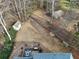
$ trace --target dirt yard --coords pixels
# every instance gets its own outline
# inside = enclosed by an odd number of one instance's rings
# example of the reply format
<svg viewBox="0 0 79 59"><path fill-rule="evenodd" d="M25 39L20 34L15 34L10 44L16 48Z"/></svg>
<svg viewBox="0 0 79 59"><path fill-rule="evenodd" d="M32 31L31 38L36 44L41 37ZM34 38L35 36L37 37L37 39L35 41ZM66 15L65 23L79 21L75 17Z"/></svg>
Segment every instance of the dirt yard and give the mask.
<svg viewBox="0 0 79 59"><path fill-rule="evenodd" d="M19 50L21 46L24 46L25 42L27 45L27 42L34 42L32 41L38 42L44 47L44 51L45 49L47 53L47 49L49 52L62 52L60 51L65 52L63 44L56 38L55 37L47 36L43 36L45 35L40 33L31 25L30 21L28 21L23 23L21 28L18 32L16 36L16 40L14 41L16 41L13 52L12 53L10 57L10 59L12 59L14 55L16 55L18 50ZM20 42L20 43L19 44L19 42ZM23 42L24 42L24 43L23 44Z"/></svg>
<svg viewBox="0 0 79 59"><path fill-rule="evenodd" d="M30 42L34 41L39 42L49 49L49 50L54 51L60 51L61 49L61 45L62 45L56 38L52 37L46 37L42 35L31 25L29 21L24 24L23 25L21 29L17 34L16 38L16 42L22 42L22 41L26 42Z"/></svg>

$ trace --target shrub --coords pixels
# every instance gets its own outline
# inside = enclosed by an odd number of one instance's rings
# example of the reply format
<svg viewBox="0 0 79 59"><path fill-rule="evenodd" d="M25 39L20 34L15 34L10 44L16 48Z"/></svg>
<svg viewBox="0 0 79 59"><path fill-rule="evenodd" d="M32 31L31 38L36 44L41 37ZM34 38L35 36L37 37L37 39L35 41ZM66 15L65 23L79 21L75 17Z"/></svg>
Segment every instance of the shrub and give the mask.
<svg viewBox="0 0 79 59"><path fill-rule="evenodd" d="M4 47L2 51L0 53L0 59L8 59L11 53L13 48L14 40L16 36L16 32L12 27L9 31L9 32L11 36L12 40L9 40L8 36L7 35L7 34L4 35L5 37Z"/></svg>
<svg viewBox="0 0 79 59"><path fill-rule="evenodd" d="M76 32L74 35L76 40L77 40L78 43L79 41L79 32Z"/></svg>

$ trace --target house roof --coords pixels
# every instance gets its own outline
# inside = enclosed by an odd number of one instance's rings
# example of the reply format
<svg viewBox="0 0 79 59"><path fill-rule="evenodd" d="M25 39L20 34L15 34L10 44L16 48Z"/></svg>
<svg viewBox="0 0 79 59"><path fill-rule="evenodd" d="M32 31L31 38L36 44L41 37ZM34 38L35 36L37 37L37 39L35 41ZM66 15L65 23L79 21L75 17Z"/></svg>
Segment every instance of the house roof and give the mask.
<svg viewBox="0 0 79 59"><path fill-rule="evenodd" d="M73 59L72 56L72 54L70 53L38 53L40 54L36 54L32 57L34 57L34 59Z"/></svg>
<svg viewBox="0 0 79 59"><path fill-rule="evenodd" d="M12 59L32 59L32 57L15 57Z"/></svg>
<svg viewBox="0 0 79 59"><path fill-rule="evenodd" d="M35 54L34 53L32 57L14 57L14 59L73 59L72 54L71 53L35 53ZM33 57L33 58L32 58Z"/></svg>

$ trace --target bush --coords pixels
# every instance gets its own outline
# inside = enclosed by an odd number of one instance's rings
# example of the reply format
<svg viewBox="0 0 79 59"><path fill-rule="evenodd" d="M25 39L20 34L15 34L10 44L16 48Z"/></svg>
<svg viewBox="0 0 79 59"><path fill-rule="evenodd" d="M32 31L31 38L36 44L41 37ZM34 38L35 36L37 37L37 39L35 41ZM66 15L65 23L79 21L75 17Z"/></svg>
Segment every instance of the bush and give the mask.
<svg viewBox="0 0 79 59"><path fill-rule="evenodd" d="M9 32L11 36L12 40L9 40L8 36L7 35L7 34L4 35L5 37L4 47L2 51L0 53L0 59L8 59L12 51L14 43L14 40L16 36L16 32L12 27L9 31Z"/></svg>
<svg viewBox="0 0 79 59"><path fill-rule="evenodd" d="M79 41L79 32L76 32L74 35L76 40L77 40L78 43Z"/></svg>
<svg viewBox="0 0 79 59"><path fill-rule="evenodd" d="M58 2L60 2L59 6L60 6L62 10L68 10L75 9L79 9L79 2L78 4L76 0L75 3L69 0L61 0Z"/></svg>

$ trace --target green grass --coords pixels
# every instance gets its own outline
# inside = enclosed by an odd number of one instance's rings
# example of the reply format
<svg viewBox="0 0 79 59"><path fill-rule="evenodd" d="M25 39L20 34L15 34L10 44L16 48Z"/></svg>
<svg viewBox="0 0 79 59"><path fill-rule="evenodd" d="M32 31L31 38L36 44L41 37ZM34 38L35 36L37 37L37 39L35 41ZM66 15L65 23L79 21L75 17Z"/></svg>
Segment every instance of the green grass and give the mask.
<svg viewBox="0 0 79 59"><path fill-rule="evenodd" d="M11 36L12 40L9 40L8 36L7 35L7 34L4 35L5 37L4 47L2 51L0 53L0 59L8 59L12 51L14 43L14 40L16 36L16 32L12 27L9 31L9 32Z"/></svg>

